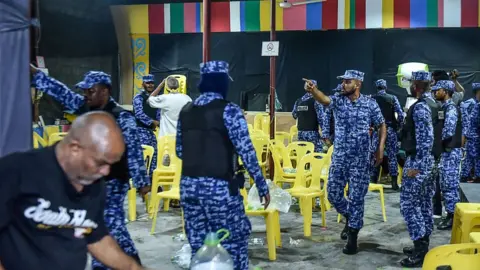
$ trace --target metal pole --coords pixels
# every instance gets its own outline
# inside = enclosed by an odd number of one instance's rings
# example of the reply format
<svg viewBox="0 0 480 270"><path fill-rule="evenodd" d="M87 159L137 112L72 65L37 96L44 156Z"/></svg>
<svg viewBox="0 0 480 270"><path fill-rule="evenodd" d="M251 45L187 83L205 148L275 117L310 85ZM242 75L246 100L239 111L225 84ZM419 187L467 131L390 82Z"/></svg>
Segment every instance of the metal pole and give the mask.
<svg viewBox="0 0 480 270"><path fill-rule="evenodd" d="M276 90L275 92L276 74L276 60L275 56L271 56L270 59L270 100L269 104L270 118L270 139L275 139L275 103L276 97L275 99ZM270 40L275 42L276 38L276 0L270 0L271 12L271 21ZM270 177L273 182L274 176L274 163L272 158L270 154L269 163Z"/></svg>
<svg viewBox="0 0 480 270"><path fill-rule="evenodd" d="M211 25L211 0L203 0L203 62L206 62L210 60L210 47Z"/></svg>

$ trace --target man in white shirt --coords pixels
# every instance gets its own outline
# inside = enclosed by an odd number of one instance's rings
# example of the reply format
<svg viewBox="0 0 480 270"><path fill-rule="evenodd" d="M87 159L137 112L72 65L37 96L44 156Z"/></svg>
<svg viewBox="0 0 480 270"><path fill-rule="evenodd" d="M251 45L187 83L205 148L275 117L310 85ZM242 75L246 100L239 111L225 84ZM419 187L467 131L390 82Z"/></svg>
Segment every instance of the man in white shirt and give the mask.
<svg viewBox="0 0 480 270"><path fill-rule="evenodd" d="M192 99L187 95L178 92L179 84L178 80L172 77L168 77L166 81L168 88L172 90L168 94L158 95L158 94L165 84L165 80L161 83L149 97L148 99L148 103L151 107L161 109L161 113L159 131L159 138L166 135L172 135L176 134L178 118L181 110L187 103L192 102Z"/></svg>

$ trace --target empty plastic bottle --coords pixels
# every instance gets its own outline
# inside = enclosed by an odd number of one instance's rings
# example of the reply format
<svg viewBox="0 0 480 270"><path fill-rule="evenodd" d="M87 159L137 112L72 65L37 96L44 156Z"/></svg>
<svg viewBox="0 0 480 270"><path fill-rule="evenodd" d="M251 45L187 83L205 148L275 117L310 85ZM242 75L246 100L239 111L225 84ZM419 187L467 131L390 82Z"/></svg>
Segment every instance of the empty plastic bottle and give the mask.
<svg viewBox="0 0 480 270"><path fill-rule="evenodd" d="M200 248L192 259L190 267L191 270L234 270L233 261L228 252L221 246L220 242L229 237L229 233L226 229L222 229L214 233L208 233L204 241L204 245ZM218 236L220 233L224 233L223 237L219 239Z"/></svg>

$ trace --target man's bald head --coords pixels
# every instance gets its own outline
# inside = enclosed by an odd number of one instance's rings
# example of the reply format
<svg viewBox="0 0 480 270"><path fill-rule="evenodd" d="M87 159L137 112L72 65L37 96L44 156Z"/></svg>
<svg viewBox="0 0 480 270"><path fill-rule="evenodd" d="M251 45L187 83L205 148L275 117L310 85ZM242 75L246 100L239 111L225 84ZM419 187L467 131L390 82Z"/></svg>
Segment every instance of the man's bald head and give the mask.
<svg viewBox="0 0 480 270"><path fill-rule="evenodd" d="M72 124L70 131L65 139L69 141L73 140L77 141L82 145L86 147L96 147L99 152L106 152L114 148L124 148L124 140L120 129L117 124L115 119L108 113L100 111L93 111L79 116Z"/></svg>
<svg viewBox="0 0 480 270"><path fill-rule="evenodd" d="M66 172L70 179L83 185L87 185L104 176L108 175L110 171L110 166L120 160L125 150L125 145L122 133L114 118L108 113L99 111L95 111L81 115L73 122L68 134L59 145L60 151L64 152L63 156L68 160L64 162L66 165Z"/></svg>

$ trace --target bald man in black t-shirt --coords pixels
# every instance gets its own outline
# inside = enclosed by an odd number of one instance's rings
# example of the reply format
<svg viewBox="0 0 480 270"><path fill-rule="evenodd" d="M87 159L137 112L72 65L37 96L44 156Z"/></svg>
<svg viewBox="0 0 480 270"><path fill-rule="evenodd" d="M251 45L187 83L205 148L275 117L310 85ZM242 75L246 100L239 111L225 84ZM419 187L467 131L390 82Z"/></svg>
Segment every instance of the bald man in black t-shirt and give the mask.
<svg viewBox="0 0 480 270"><path fill-rule="evenodd" d="M125 150L123 136L114 118L105 112L91 112L78 117L64 140L51 147L20 153L14 153L0 159L0 270L38 270L84 270L87 260L87 252L106 265L115 269L135 270L143 269L135 259L125 254L110 235L104 223L105 183L98 180L109 174L112 165L119 162Z"/></svg>

